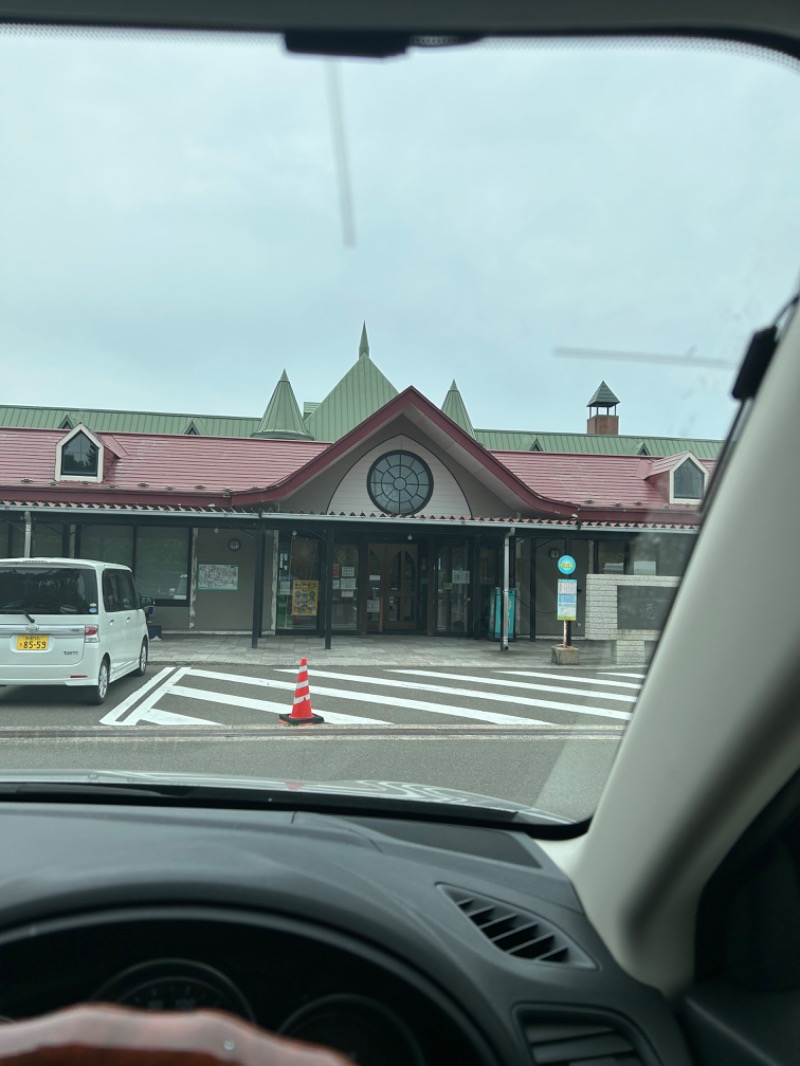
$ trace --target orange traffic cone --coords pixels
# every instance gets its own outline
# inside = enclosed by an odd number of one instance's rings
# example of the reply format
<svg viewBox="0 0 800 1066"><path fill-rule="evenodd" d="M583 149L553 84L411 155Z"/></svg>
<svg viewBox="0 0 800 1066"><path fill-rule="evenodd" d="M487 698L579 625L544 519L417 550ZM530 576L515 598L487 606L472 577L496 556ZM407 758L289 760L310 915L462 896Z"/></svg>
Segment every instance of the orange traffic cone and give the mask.
<svg viewBox="0 0 800 1066"><path fill-rule="evenodd" d="M279 714L279 719L287 725L301 725L318 724L324 722L323 717L312 712L308 676L307 659L303 657L300 663L296 688L292 710L290 714Z"/></svg>

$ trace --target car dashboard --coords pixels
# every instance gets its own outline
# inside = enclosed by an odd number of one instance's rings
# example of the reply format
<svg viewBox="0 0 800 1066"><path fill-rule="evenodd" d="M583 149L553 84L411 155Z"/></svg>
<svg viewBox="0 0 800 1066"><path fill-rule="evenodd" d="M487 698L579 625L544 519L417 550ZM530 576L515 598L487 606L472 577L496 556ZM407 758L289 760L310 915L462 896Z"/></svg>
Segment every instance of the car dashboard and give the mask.
<svg viewBox="0 0 800 1066"><path fill-rule="evenodd" d="M632 980L619 969L591 927L570 885L533 839L523 832L407 818L335 815L311 811L202 809L105 804L8 803L0 811L0 840L5 858L0 876L0 1014L19 1021L75 1004L97 1001L153 1010L218 1009L240 1016L267 1030L336 1048L364 1066L596 1062L679 1066L690 1061L673 1012L659 993Z"/></svg>

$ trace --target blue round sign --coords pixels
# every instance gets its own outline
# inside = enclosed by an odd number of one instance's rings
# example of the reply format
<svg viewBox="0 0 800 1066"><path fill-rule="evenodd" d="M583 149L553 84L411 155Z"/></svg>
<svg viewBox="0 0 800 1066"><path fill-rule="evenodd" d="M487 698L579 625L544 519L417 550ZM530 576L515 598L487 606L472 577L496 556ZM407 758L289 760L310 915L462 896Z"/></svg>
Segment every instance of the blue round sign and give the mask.
<svg viewBox="0 0 800 1066"><path fill-rule="evenodd" d="M576 560L570 555L564 554L558 560L557 565L558 569L562 574L571 575L576 569Z"/></svg>

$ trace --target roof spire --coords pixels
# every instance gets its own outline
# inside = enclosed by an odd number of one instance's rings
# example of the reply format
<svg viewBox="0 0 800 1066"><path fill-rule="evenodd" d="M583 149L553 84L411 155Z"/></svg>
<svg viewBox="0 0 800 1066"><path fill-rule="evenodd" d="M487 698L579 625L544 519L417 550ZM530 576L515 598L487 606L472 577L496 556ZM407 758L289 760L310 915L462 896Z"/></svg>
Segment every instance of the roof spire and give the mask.
<svg viewBox="0 0 800 1066"><path fill-rule="evenodd" d="M307 417L305 424L312 438L319 441L335 441L364 420L397 395L397 390L370 358L365 323L362 328L362 333L358 359L331 391Z"/></svg>
<svg viewBox="0 0 800 1066"><path fill-rule="evenodd" d="M311 437L300 411L285 369L284 369L271 397L257 430L252 436L256 437L290 439L307 439Z"/></svg>
<svg viewBox="0 0 800 1066"><path fill-rule="evenodd" d="M462 397L454 379L441 407L442 412L450 418L466 432L475 437L473 426Z"/></svg>

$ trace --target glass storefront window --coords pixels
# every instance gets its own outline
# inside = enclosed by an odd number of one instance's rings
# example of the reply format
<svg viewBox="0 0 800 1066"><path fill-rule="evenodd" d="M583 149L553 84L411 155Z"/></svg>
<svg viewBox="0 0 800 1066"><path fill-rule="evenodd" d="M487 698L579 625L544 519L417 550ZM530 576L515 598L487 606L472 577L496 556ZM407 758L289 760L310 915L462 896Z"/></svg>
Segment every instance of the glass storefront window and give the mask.
<svg viewBox="0 0 800 1066"><path fill-rule="evenodd" d="M597 571L601 574L625 574L626 544L621 541L614 541L598 540L598 564Z"/></svg>
<svg viewBox="0 0 800 1066"><path fill-rule="evenodd" d="M696 537L692 535L676 535L668 536L664 535L661 539L659 558L659 574L663 576L673 576L682 577L688 564L689 557L696 541Z"/></svg>
<svg viewBox="0 0 800 1066"><path fill-rule="evenodd" d="M531 574L532 544L531 540L517 537L514 547L515 555L515 565L514 569L516 594L515 601L515 632L517 637L529 637L531 632Z"/></svg>
<svg viewBox="0 0 800 1066"><path fill-rule="evenodd" d="M117 563L131 567L133 566L134 526L85 526L81 531L79 557L86 559L92 559Z"/></svg>
<svg viewBox="0 0 800 1066"><path fill-rule="evenodd" d="M185 603L188 597L189 549L189 529L151 528L145 527L137 530L136 541L135 575L136 585L140 593L151 596L157 601L176 604Z"/></svg>
<svg viewBox="0 0 800 1066"><path fill-rule="evenodd" d="M598 573L645 576L681 576L685 570L696 537L657 532L634 535L627 542L619 540L606 541L597 540Z"/></svg>
<svg viewBox="0 0 800 1066"><path fill-rule="evenodd" d="M656 576L660 571L658 564L659 550L659 537L646 534L631 539L629 550L629 574L641 576Z"/></svg>
<svg viewBox="0 0 800 1066"><path fill-rule="evenodd" d="M278 577L276 620L276 629L317 630L320 610L320 540L300 534L282 533L279 539Z"/></svg>
<svg viewBox="0 0 800 1066"><path fill-rule="evenodd" d="M358 620L359 586L359 569L360 555L358 546L353 544L334 544L333 576L332 627L337 630L356 631Z"/></svg>
<svg viewBox="0 0 800 1066"><path fill-rule="evenodd" d="M493 591L498 583L498 573L500 552L495 546L480 546L479 555L479 632L482 637L489 634L491 606Z"/></svg>
<svg viewBox="0 0 800 1066"><path fill-rule="evenodd" d="M32 555L38 557L60 557L64 554L63 549L63 527L59 524L44 524L37 521L34 525L33 536Z"/></svg>

